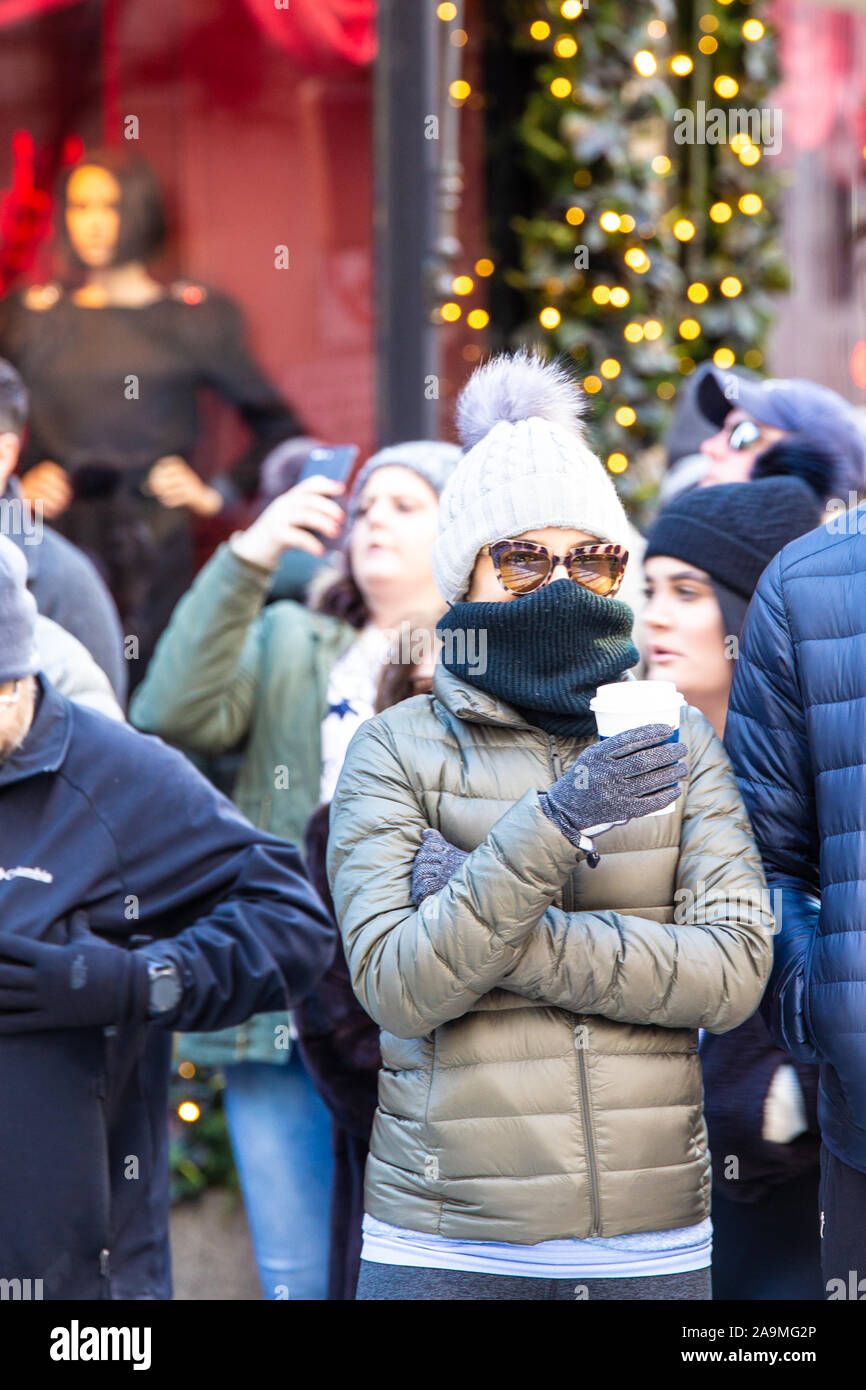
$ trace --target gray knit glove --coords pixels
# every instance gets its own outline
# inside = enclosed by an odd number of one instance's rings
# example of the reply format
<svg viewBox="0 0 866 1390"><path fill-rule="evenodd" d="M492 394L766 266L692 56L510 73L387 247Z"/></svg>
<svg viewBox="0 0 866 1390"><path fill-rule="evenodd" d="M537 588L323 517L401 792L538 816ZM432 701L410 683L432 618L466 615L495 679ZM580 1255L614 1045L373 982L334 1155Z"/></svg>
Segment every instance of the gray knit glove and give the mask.
<svg viewBox="0 0 866 1390"><path fill-rule="evenodd" d="M678 780L688 775L688 764L680 759L689 751L682 741L667 742L671 735L670 726L656 724L625 731L587 747L570 770L539 796L542 809L573 845L580 846L581 834L629 821L672 804L680 794Z"/></svg>
<svg viewBox="0 0 866 1390"><path fill-rule="evenodd" d="M411 893L413 903L416 907L428 896L441 890L469 855L450 843L438 830L428 828L422 832L422 844L416 855L412 872Z"/></svg>

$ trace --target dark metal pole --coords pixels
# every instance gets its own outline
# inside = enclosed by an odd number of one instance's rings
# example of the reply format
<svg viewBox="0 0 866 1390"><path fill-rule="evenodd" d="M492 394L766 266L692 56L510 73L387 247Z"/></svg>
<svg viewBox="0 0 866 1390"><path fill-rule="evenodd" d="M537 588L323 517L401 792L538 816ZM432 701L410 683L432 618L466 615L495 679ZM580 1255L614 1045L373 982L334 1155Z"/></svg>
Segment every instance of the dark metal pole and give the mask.
<svg viewBox="0 0 866 1390"><path fill-rule="evenodd" d="M436 437L438 409L438 340L432 317L435 307L433 281L436 265L436 187L439 154L438 121L436 18L434 0L381 0L378 7L379 45L374 88L374 202L376 351L377 355L377 431L379 446L412 438Z"/></svg>

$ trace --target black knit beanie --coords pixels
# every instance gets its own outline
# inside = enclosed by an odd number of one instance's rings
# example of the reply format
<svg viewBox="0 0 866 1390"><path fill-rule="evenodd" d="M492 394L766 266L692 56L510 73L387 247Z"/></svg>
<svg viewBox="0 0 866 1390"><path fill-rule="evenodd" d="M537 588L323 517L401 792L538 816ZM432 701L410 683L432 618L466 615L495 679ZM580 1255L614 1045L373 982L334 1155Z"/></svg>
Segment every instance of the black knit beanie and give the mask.
<svg viewBox="0 0 866 1390"><path fill-rule="evenodd" d="M712 582L722 609L727 632L739 632L744 613L764 569L783 546L821 524L823 508L815 492L803 480L793 477L772 477L759 481L696 488L678 497L659 515L649 533L643 560L659 555L675 557L705 572Z"/></svg>

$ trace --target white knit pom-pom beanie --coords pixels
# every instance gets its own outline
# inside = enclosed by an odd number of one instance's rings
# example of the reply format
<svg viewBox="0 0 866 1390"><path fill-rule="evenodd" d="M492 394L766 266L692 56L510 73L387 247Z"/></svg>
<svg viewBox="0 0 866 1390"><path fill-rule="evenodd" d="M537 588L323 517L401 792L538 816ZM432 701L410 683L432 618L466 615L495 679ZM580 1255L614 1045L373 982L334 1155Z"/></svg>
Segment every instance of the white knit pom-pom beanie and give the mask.
<svg viewBox="0 0 866 1390"><path fill-rule="evenodd" d="M577 385L561 367L525 350L495 357L472 373L457 402L457 424L465 452L441 494L438 535L432 554L433 575L444 598L453 604L466 594L479 550L485 545L535 529L553 527L581 530L603 542L629 545L627 517L608 473L586 442L580 420L584 402Z"/></svg>

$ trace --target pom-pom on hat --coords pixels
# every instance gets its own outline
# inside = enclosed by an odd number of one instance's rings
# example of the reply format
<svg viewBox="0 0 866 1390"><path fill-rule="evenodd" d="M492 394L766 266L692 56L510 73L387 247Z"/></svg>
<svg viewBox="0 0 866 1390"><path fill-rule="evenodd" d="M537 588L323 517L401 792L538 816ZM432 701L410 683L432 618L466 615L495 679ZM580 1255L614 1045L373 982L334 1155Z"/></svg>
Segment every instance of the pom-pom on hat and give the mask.
<svg viewBox="0 0 866 1390"><path fill-rule="evenodd" d="M441 494L438 535L432 554L433 574L444 599L453 604L466 594L479 549L498 540L515 537L529 530L551 527L581 530L603 542L628 545L627 517L609 475L586 441L580 419L584 401L574 380L559 366L524 350L494 357L471 375L457 402L457 424L466 451Z"/></svg>

